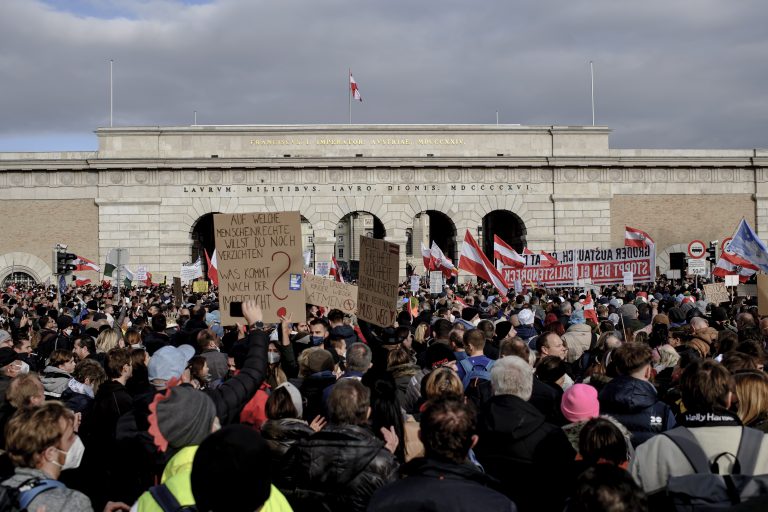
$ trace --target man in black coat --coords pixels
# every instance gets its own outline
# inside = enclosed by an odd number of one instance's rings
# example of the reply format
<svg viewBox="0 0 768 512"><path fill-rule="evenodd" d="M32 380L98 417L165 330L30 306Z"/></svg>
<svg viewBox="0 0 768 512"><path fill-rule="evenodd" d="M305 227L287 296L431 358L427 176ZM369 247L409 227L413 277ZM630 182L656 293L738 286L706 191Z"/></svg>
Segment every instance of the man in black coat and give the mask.
<svg viewBox="0 0 768 512"><path fill-rule="evenodd" d="M481 471L468 460L469 452L479 439L476 433L477 421L474 409L462 401L448 398L431 402L422 414L420 421L420 437L424 445L425 457L413 459L401 468L400 473L404 478L381 489L375 493L368 508L368 512L400 512L410 510L418 510L422 512L457 512L475 510L502 511L513 512L517 510L514 503L495 489L500 483Z"/></svg>
<svg viewBox="0 0 768 512"><path fill-rule="evenodd" d="M375 437L366 427L370 411L370 391L356 379L343 379L333 386L327 403L329 426L305 439L299 440L286 454L276 482L296 512L311 511L365 511L372 494L380 488L396 479L398 464L393 454L398 444L397 436L393 430L381 429L387 443Z"/></svg>
<svg viewBox="0 0 768 512"><path fill-rule="evenodd" d="M479 414L478 429L477 458L488 474L501 481L503 491L515 502L520 511L563 510L567 491L565 483L572 475L572 466L576 454L561 428L547 422L544 415L527 401L531 395L533 383L533 370L527 362L516 356L509 356L498 360L491 371L491 381L495 394L484 406Z"/></svg>

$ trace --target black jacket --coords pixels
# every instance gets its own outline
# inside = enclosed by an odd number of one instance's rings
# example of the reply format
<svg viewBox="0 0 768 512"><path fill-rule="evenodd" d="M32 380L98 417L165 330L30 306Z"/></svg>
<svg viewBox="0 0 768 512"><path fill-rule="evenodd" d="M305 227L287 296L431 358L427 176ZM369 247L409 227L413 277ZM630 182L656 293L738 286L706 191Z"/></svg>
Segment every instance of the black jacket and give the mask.
<svg viewBox="0 0 768 512"><path fill-rule="evenodd" d="M513 512L517 510L515 505L509 498L493 489L498 486L498 482L480 471L473 464L459 464L444 462L426 458L416 458L402 467L400 473L403 479L383 487L375 493L368 508L368 512L402 512L416 510L423 512L450 512L481 511Z"/></svg>
<svg viewBox="0 0 768 512"><path fill-rule="evenodd" d="M576 454L562 429L545 421L545 416L529 403L513 395L499 395L490 399L481 410L478 420L478 443L475 448L476 456L488 474L499 480L504 491L521 511L562 510L567 493L564 484L572 475L572 466Z"/></svg>
<svg viewBox="0 0 768 512"><path fill-rule="evenodd" d="M384 443L363 427L348 425L330 425L306 439L298 441L286 454L277 482L296 512L311 511L341 511L352 512L365 510L373 493L380 488L396 479L398 464L394 456L384 448Z"/></svg>
<svg viewBox="0 0 768 512"><path fill-rule="evenodd" d="M632 434L632 443L635 447L657 434L674 427L676 424L672 410L668 405L658 400L654 386L646 381L627 376L618 376L610 381L599 394L600 413L611 415L628 429Z"/></svg>
<svg viewBox="0 0 768 512"><path fill-rule="evenodd" d="M307 423L300 419L294 418L284 418L277 420L268 420L261 426L261 435L268 444L272 456L273 468L277 468L288 450L299 440L305 439L315 433Z"/></svg>
<svg viewBox="0 0 768 512"><path fill-rule="evenodd" d="M148 354L151 356L158 350L163 347L171 344L170 337L164 332L158 332L152 331L144 338L143 343L145 346ZM196 346L193 343L192 346Z"/></svg>

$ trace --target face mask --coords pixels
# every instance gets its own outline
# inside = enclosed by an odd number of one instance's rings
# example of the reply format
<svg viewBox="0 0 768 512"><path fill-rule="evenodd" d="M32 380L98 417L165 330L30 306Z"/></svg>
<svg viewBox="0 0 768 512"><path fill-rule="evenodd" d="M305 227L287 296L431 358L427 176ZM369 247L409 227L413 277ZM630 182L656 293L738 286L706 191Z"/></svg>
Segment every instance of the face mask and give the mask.
<svg viewBox="0 0 768 512"><path fill-rule="evenodd" d="M19 371L20 374L28 374L30 370L30 368L29 364L23 361L21 361L21 365Z"/></svg>
<svg viewBox="0 0 768 512"><path fill-rule="evenodd" d="M55 464L60 466L62 470L73 469L78 468L81 462L85 448L83 443L79 436L76 436L75 441L67 452L56 448L56 450L66 454L65 463L62 465L55 461L51 461Z"/></svg>
<svg viewBox="0 0 768 512"><path fill-rule="evenodd" d="M275 364L279 362L280 360L280 353L276 352L268 352L267 357L268 355L268 360L269 364Z"/></svg>
<svg viewBox="0 0 768 512"><path fill-rule="evenodd" d="M455 316L452 314L449 315L449 320L451 323L455 322Z"/></svg>
<svg viewBox="0 0 768 512"><path fill-rule="evenodd" d="M315 346L317 346L323 343L324 339L322 336L311 336L310 339L311 339L311 343Z"/></svg>

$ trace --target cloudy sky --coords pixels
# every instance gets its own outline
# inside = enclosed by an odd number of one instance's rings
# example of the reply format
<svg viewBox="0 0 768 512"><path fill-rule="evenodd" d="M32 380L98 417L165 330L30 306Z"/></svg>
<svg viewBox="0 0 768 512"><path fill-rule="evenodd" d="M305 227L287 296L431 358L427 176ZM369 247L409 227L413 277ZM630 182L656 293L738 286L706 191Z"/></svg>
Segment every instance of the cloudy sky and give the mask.
<svg viewBox="0 0 768 512"><path fill-rule="evenodd" d="M595 63L597 123L612 128L611 146L627 148L766 148L768 142L768 13L764 0L648 0L629 2L613 0L271 0L0 0L0 151L95 150L94 128L109 125L109 59L114 59L114 126L193 124L193 111L198 110L198 124L265 124L346 123L348 105L347 68L351 68L365 101L353 107L355 123L495 123L498 109L501 123L578 125L591 124L589 60Z"/></svg>

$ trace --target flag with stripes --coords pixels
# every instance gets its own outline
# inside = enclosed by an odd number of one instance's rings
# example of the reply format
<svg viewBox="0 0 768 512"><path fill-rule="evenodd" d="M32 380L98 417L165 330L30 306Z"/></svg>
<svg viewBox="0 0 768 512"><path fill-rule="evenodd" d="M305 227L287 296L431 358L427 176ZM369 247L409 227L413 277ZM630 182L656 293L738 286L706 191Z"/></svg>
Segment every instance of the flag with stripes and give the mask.
<svg viewBox="0 0 768 512"><path fill-rule="evenodd" d="M464 242L462 246L461 255L458 268L466 271L491 283L499 290L502 295L506 295L509 290L502 276L482 251L467 229L465 235Z"/></svg>
<svg viewBox="0 0 768 512"><path fill-rule="evenodd" d="M625 226L625 241L624 245L630 247L653 247L655 244L654 240L646 232L636 228Z"/></svg>
<svg viewBox="0 0 768 512"><path fill-rule="evenodd" d="M496 235L494 235L494 258L504 264L513 267L520 268L524 267L526 262L524 258L519 254L509 245Z"/></svg>

